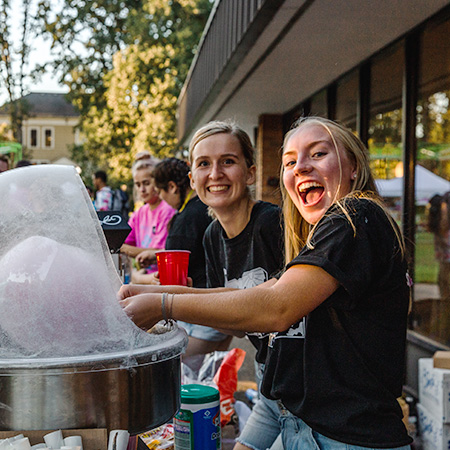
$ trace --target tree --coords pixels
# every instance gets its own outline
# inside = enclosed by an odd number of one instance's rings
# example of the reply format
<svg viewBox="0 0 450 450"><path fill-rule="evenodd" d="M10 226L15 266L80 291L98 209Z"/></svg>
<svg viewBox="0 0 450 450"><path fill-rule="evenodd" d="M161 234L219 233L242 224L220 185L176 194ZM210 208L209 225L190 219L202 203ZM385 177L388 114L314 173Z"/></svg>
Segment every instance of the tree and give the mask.
<svg viewBox="0 0 450 450"><path fill-rule="evenodd" d="M136 1L126 0L84 1L80 7L80 1L66 0L63 8L50 22L51 5L42 3L41 17L46 17L47 31L52 33L54 48L63 55L54 65L64 72L63 81L71 87L70 96L81 113L80 129L86 140L81 147L75 148L72 156L84 170L92 170L93 166L109 168L114 178L125 180L130 179L130 167L133 156L136 152L145 148L157 155L167 155L176 149L175 125L176 101L190 66L198 42L212 6L211 0L150 0ZM83 45L83 52L73 50L80 41ZM76 31L81 29L88 30L80 37Z"/></svg>
<svg viewBox="0 0 450 450"><path fill-rule="evenodd" d="M38 78L42 72L42 68L30 67L29 58L32 40L38 33L37 23L34 12L35 5L32 0L22 0L20 3L14 0L14 7L20 12L19 27L15 27L11 22L13 16L12 9L12 0L0 0L0 80L7 97L7 104L5 108L10 116L10 125L14 138L17 142L22 143L22 127L28 111L26 103L23 99L28 83Z"/></svg>
<svg viewBox="0 0 450 450"><path fill-rule="evenodd" d="M43 28L52 40L51 50L53 57L52 67L61 75L60 82L70 88L69 97L79 109L81 114L85 114L93 104L101 108L104 104L104 89L103 78L112 68L112 56L118 51L126 46L132 39L129 24L132 16L139 15L142 8L140 0L87 0L83 1L75 0L41 0L39 4L39 16Z"/></svg>

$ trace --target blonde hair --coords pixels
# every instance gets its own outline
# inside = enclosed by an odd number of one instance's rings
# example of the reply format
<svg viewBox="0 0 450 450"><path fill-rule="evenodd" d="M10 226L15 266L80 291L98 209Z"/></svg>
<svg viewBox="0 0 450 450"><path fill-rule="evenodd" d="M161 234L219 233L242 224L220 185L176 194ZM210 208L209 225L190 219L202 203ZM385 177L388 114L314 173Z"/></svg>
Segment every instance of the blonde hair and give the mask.
<svg viewBox="0 0 450 450"><path fill-rule="evenodd" d="M151 156L147 157L136 160L135 161L132 166L132 173L133 179L135 176L137 171L146 169L152 172L156 166L160 161L160 160Z"/></svg>
<svg viewBox="0 0 450 450"><path fill-rule="evenodd" d="M300 129L308 125L315 125L324 128L329 135L337 153L340 170L340 176L342 176L341 163L339 148L344 150L356 169L356 176L351 185L351 192L340 199L335 198L333 203L337 205L352 226L356 234L356 230L350 216L346 203L346 199L353 198L365 198L379 205L385 213L397 237L402 254L404 255L405 248L402 235L396 223L387 210L379 196L375 182L370 167L369 152L361 141L352 131L341 124L321 117L310 116L308 117L300 118L286 134L283 143L283 149L291 137ZM302 216L288 194L285 186L281 182L281 190L283 202L283 212L285 223L285 246L286 264L295 258L305 245L312 249L311 239L320 220L312 227ZM283 179L284 168L281 164L280 179Z"/></svg>
<svg viewBox="0 0 450 450"><path fill-rule="evenodd" d="M235 136L238 140L241 146L245 161L248 169L255 164L255 150L247 133L235 123L230 121L211 121L196 131L196 132L190 142L189 147L189 160L192 166L193 160L193 152L197 144L208 137L218 134L229 134Z"/></svg>

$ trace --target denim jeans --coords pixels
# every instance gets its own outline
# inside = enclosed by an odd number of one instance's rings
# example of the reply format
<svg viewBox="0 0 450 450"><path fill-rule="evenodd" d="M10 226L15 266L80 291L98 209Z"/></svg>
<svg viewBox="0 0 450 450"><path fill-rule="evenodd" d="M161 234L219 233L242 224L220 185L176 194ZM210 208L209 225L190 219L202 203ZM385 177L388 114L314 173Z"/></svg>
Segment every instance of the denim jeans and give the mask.
<svg viewBox="0 0 450 450"><path fill-rule="evenodd" d="M281 416L282 438L283 444L285 449L294 450L368 450L368 448L339 442L326 437L321 434L314 431L303 421L286 410L280 404ZM396 450L411 450L410 445L401 447L397 447ZM382 449L385 450L394 450L392 449Z"/></svg>
<svg viewBox="0 0 450 450"><path fill-rule="evenodd" d="M248 447L253 450L283 450L280 432L280 414L277 402L266 398L261 394L253 408L244 428L236 441Z"/></svg>

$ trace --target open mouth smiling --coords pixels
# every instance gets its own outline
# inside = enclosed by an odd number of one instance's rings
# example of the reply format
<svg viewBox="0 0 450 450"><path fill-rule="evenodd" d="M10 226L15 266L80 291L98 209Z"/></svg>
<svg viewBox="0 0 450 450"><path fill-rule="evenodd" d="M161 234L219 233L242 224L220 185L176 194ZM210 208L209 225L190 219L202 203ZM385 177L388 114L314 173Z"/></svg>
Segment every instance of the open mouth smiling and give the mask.
<svg viewBox="0 0 450 450"><path fill-rule="evenodd" d="M206 189L210 192L221 192L227 190L228 190L229 186L223 185L219 185L221 186L210 186Z"/></svg>
<svg viewBox="0 0 450 450"><path fill-rule="evenodd" d="M324 187L320 183L314 182L305 182L299 186L298 190L300 197L305 205L311 205L317 203L322 197L324 193Z"/></svg>

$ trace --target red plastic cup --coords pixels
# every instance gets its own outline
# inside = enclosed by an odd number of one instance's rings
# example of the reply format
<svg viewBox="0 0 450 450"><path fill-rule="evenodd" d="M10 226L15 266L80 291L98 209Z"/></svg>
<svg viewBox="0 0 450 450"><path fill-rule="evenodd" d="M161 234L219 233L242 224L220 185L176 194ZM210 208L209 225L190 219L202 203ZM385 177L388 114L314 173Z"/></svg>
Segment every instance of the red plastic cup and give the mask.
<svg viewBox="0 0 450 450"><path fill-rule="evenodd" d="M161 285L187 285L187 280L189 260L190 251L184 250L167 250L165 251L157 251L156 256L159 274L159 277Z"/></svg>

